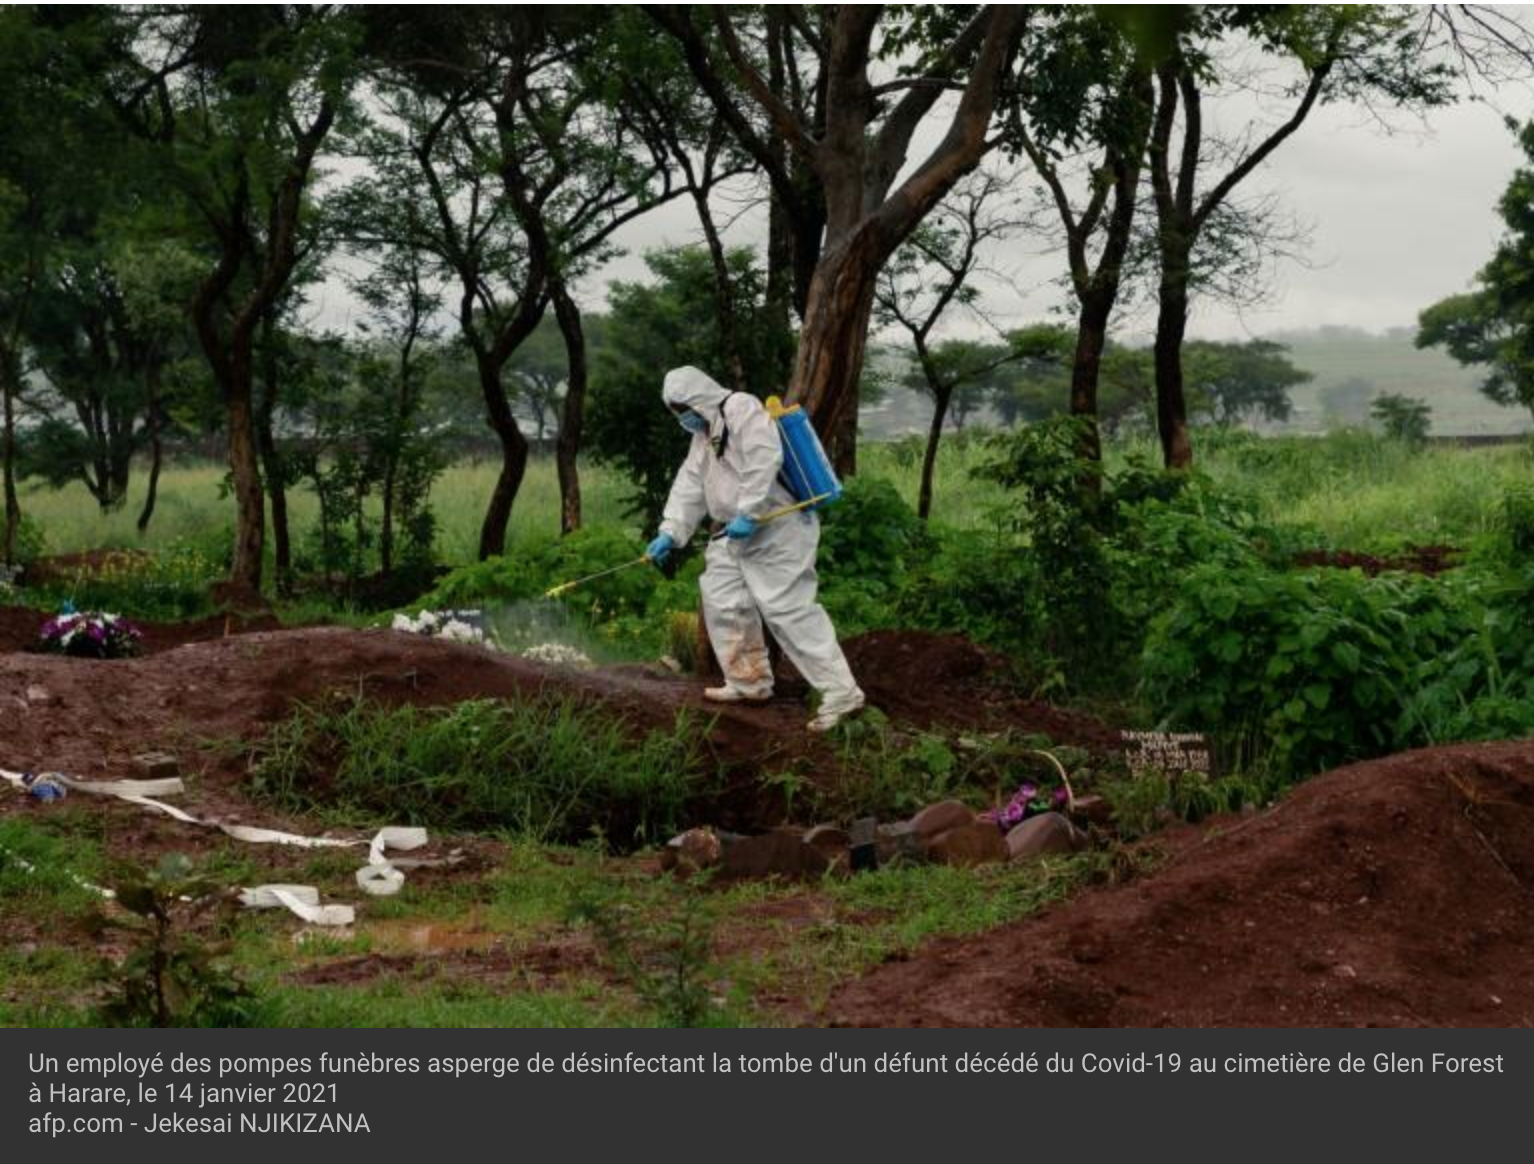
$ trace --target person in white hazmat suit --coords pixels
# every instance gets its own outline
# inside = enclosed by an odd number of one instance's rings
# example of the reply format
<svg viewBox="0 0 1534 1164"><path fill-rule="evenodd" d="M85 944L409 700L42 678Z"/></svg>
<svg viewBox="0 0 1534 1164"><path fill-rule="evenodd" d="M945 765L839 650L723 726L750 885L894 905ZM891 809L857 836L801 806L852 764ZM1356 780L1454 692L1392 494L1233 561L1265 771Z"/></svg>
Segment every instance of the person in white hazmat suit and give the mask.
<svg viewBox="0 0 1534 1164"><path fill-rule="evenodd" d="M662 400L692 435L692 445L671 489L658 534L647 550L652 561L660 563L678 546L688 544L705 515L724 525L725 536L709 542L701 588L706 626L726 683L703 694L716 702L764 701L772 697L773 677L763 633L764 623L800 673L822 695L816 716L808 723L811 731L826 731L864 705L864 694L855 682L827 613L817 601L816 559L820 524L814 512L800 511L764 523L758 519L797 500L779 478L783 455L778 427L759 400L746 392L730 392L697 368L683 367L666 374Z"/></svg>

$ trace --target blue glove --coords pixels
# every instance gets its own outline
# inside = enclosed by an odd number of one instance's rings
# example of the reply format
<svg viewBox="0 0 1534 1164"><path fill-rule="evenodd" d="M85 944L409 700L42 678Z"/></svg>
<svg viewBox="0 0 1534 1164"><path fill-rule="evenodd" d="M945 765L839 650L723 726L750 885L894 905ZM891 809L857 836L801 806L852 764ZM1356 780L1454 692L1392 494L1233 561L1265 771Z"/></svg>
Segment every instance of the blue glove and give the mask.
<svg viewBox="0 0 1534 1164"><path fill-rule="evenodd" d="M673 549L676 543L672 536L667 533L661 533L648 546L646 554L651 562L657 564L663 562Z"/></svg>
<svg viewBox="0 0 1534 1164"><path fill-rule="evenodd" d="M725 532L730 539L745 539L751 537L757 529L757 523L755 519L742 513L727 524Z"/></svg>

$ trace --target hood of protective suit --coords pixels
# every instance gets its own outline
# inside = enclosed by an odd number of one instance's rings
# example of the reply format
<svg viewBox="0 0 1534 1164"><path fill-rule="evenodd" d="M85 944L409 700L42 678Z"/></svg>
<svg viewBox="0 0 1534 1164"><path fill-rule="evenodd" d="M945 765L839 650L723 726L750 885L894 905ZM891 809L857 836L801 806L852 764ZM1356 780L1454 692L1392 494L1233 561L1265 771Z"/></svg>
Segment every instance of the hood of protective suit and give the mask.
<svg viewBox="0 0 1534 1164"><path fill-rule="evenodd" d="M699 369L688 365L668 372L663 382L663 399L668 406L679 406L691 409L703 416L712 424L719 418L721 405L730 392Z"/></svg>

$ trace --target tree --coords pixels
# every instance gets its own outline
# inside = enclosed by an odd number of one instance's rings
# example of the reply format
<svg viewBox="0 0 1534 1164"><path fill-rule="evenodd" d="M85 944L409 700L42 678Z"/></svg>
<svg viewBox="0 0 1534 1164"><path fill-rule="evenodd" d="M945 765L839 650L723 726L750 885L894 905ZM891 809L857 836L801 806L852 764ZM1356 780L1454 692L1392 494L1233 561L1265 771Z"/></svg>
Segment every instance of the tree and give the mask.
<svg viewBox="0 0 1534 1164"><path fill-rule="evenodd" d="M1291 389L1313 379L1312 374L1294 366L1287 357L1284 345L1256 338L1245 343L1189 342L1184 349L1185 379L1194 414L1203 410L1217 425L1236 425L1259 416L1271 421L1286 421L1292 413Z"/></svg>
<svg viewBox="0 0 1534 1164"><path fill-rule="evenodd" d="M949 196L911 235L877 277L875 317L883 327L898 327L911 339L916 367L913 382L929 395L934 403L923 460L918 497L918 514L924 521L930 513L934 470L942 432L954 403L968 388L975 399L992 373L1027 354L1008 345L953 339L935 343L933 330L951 314L978 314L979 289L973 281L982 268L983 251L1022 225L995 204L1010 184L1000 173L980 171L962 181Z"/></svg>
<svg viewBox="0 0 1534 1164"><path fill-rule="evenodd" d="M1148 150L1156 210L1159 259L1158 312L1155 348L1158 428L1166 466L1186 469L1193 462L1181 355L1188 314L1192 256L1202 233L1240 185L1300 128L1316 105L1337 100L1382 99L1394 104L1428 106L1449 101L1450 65L1425 56L1409 8L1382 6L1208 6L1169 9L1148 32L1160 43L1156 73L1158 103ZM1203 101L1228 71L1218 55L1244 38L1264 53L1292 62L1301 75L1289 94L1288 114L1273 128L1251 127L1225 171L1217 176L1199 172L1207 167Z"/></svg>
<svg viewBox="0 0 1534 1164"><path fill-rule="evenodd" d="M1370 414L1389 438L1417 448L1426 443L1431 426L1431 406L1421 399L1394 393L1385 393L1375 397L1370 405Z"/></svg>
<svg viewBox="0 0 1534 1164"><path fill-rule="evenodd" d="M1012 107L1009 131L1012 143L1028 157L1045 184L1063 230L1070 285L1078 305L1077 332L1069 386L1069 412L1084 419L1076 430L1082 442L1077 452L1088 460L1100 461L1098 389L1109 321L1118 300L1130 251L1139 185L1156 100L1147 53L1124 33L1117 10L1083 10L1071 13L1035 56L1035 67L1061 82L1045 89L1051 103L1019 102ZM1101 161L1088 169L1086 200L1079 210L1073 202L1060 152L1051 139L1063 138L1062 146L1073 144L1078 132L1102 148ZM1051 119L1062 100L1080 103L1087 111L1064 132L1051 132Z"/></svg>
<svg viewBox="0 0 1534 1164"><path fill-rule="evenodd" d="M803 323L788 398L804 405L830 440L833 458L844 471L855 467L857 395L879 269L943 197L996 143L988 131L1007 84L1031 10L1021 6L883 8L879 5L844 5L811 10L791 9L778 18L793 26L788 41L803 46L806 64L795 54L773 54L769 36L767 69L747 41L752 20L723 7L711 9L711 26L699 26L691 6L651 6L647 11L681 45L692 72L742 147L762 168L793 235L796 270L811 272L799 299ZM944 109L936 146L914 168L906 164L914 137L946 92L958 99ZM873 65L905 56L893 80L874 83ZM803 99L786 100L780 78Z"/></svg>
<svg viewBox="0 0 1534 1164"><path fill-rule="evenodd" d="M191 241L211 257L190 304L194 327L225 406L229 459L237 510L231 586L243 602L259 594L265 533L255 391L255 350L259 330L279 304L299 264L304 223L313 211L308 197L319 153L344 107L354 80L358 28L349 11L331 6L268 6L233 8L151 8L126 15L108 95L122 121L146 146L169 186L191 212L199 228Z"/></svg>
<svg viewBox="0 0 1534 1164"><path fill-rule="evenodd" d="M7 80L0 88L0 495L5 519L0 532L0 565L16 560L21 517L18 489L18 409L27 374L27 333L72 206L67 192L86 175L81 172L91 154L67 93L79 76L74 66L80 40L67 16L53 22L48 11L18 5L0 11L0 70Z"/></svg>
<svg viewBox="0 0 1534 1164"><path fill-rule="evenodd" d="M657 522L673 479L687 449L687 437L660 399L665 371L690 364L712 374L726 359L712 303L715 287L712 261L705 250L693 247L649 253L644 260L655 278L652 284L614 282L609 289L609 312L593 362L591 410L588 419L588 448L597 459L622 467L637 487L629 509L650 528ZM729 251L730 281L736 292L736 337L749 378L746 390L760 396L779 390L772 355L782 338L766 299L765 275L749 251Z"/></svg>
<svg viewBox="0 0 1534 1164"><path fill-rule="evenodd" d="M1479 389L1490 399L1504 406L1521 405L1534 412L1534 121L1520 128L1510 120L1509 129L1515 132L1528 164L1517 169L1497 206L1506 229L1491 258L1476 276L1477 291L1446 298L1421 312L1415 343L1418 348L1441 346L1460 364L1483 367L1486 372Z"/></svg>
<svg viewBox="0 0 1534 1164"><path fill-rule="evenodd" d="M373 34L387 63L379 81L385 116L366 149L377 171L357 192L379 209L374 223L411 227L410 245L426 248L453 278L460 335L474 357L488 422L500 442L503 462L481 526L480 557L503 553L509 519L526 470L529 449L502 379L507 363L552 306L567 346L567 374L557 456L561 485L561 529L573 529L581 519L576 453L580 446L585 394L585 341L572 288L586 269L604 255L614 231L680 192L668 163L606 100L611 78L590 67L602 41L607 13L550 8L390 10L378 14ZM407 200L421 209L407 219L389 212Z"/></svg>

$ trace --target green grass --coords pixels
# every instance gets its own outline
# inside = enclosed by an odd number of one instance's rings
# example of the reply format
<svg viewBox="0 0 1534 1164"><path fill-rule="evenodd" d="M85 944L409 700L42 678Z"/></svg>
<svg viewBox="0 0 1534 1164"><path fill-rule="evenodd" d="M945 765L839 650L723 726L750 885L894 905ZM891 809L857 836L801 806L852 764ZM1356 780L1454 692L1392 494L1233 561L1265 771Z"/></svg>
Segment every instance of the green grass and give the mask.
<svg viewBox="0 0 1534 1164"><path fill-rule="evenodd" d="M178 543L201 545L226 539L233 524L233 500L219 497L226 471L219 465L171 465L162 474L155 516L142 538L135 527L148 478L141 470L134 473L125 506L104 515L81 483L53 491L35 481L22 486L22 510L44 529L48 553L68 553L103 548L162 550ZM432 505L439 521L438 555L446 564L462 564L476 560L483 509L499 470L491 462L477 461L450 465L432 489ZM554 462L547 457L532 460L512 517L508 538L512 543L525 534L558 529L559 494ZM588 465L582 475L584 518L592 523L621 523L629 487L619 473ZM290 520L297 546L314 530L319 516L314 494L298 487L289 493Z"/></svg>
<svg viewBox="0 0 1534 1164"><path fill-rule="evenodd" d="M1315 437L1195 436L1196 467L1219 484L1256 498L1263 521L1307 534L1317 547L1388 554L1406 545L1451 544L1464 547L1495 526L1507 491L1534 485L1534 445L1518 445L1469 448L1434 446L1416 450L1363 431L1346 430ZM1148 441L1114 448L1114 460L1134 452L1154 461L1156 451Z"/></svg>
<svg viewBox="0 0 1534 1164"><path fill-rule="evenodd" d="M1410 449L1354 430L1323 436L1225 440L1195 433L1197 466L1216 480L1257 496L1270 522L1312 529L1322 545L1368 551L1388 550L1406 544L1465 543L1490 527L1508 487L1534 483L1534 464L1528 446ZM159 510L142 540L133 526L145 477L136 473L127 506L104 516L79 484L55 492L33 484L23 487L23 510L43 528L48 553L134 547L211 558L218 556L232 522L232 502L219 497L222 469L205 465L170 467L162 478ZM989 457L982 442L967 436L944 442L937 469L933 521L955 527L988 527L1017 504L996 485L970 476ZM442 562L453 566L475 560L480 518L496 474L493 464L481 462L454 464L440 478L431 497L439 521L438 552ZM551 459L532 460L511 522L510 543L558 529L558 485ZM916 503L920 442L866 443L860 452L860 473L890 480L909 503ZM614 470L587 465L582 476L585 517L589 524L627 525L636 541L644 532L622 514L628 484ZM290 499L296 540L301 544L314 525L316 510L312 496L299 488ZM1154 445L1144 440L1120 444L1109 451L1114 464L1133 452L1156 461Z"/></svg>
<svg viewBox="0 0 1534 1164"><path fill-rule="evenodd" d="M1415 452L1364 433L1341 433L1322 438L1295 437L1221 443L1201 435L1196 447L1199 467L1219 481L1257 495L1270 521L1313 528L1326 545L1369 550L1415 543L1466 542L1488 527L1508 486L1534 481L1534 462L1525 446L1466 449L1436 447ZM167 469L162 481L160 510L143 540L133 527L137 498L117 513L102 515L78 484L54 492L33 486L24 489L23 508L44 529L49 553L64 553L104 547L148 549L214 558L231 520L230 501L217 497L222 471L206 465ZM960 527L988 525L1010 505L1000 488L969 475L988 456L979 441L949 440L939 460L934 521ZM448 565L472 561L477 547L479 516L495 475L492 466L482 463L453 465L438 482L432 498L440 522L439 554ZM512 520L511 541L558 528L558 491L552 462L542 458L532 462ZM915 503L918 466L914 444L866 445L861 454L860 472L893 481L904 498ZM621 523L626 483L612 471L588 465L582 477L586 516L591 523ZM299 489L292 496L293 521L300 541L315 517L313 498ZM1113 449L1114 461L1133 451L1154 460L1154 448L1143 442Z"/></svg>
<svg viewBox="0 0 1534 1164"><path fill-rule="evenodd" d="M291 718L273 727L252 753L250 791L289 809L454 829L499 829L537 839L570 841L598 831L621 847L662 840L676 830L684 804L706 786L697 731L681 714L671 732L651 731L636 739L624 718L561 696L544 695L516 701L470 700L446 708L384 707L360 700L339 700L299 708Z"/></svg>

